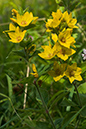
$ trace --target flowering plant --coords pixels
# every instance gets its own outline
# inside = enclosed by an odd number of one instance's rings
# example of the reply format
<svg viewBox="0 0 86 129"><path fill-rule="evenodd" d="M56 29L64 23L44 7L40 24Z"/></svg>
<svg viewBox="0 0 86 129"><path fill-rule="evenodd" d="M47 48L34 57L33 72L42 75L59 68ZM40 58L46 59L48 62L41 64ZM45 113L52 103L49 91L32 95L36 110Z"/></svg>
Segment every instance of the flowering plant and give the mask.
<svg viewBox="0 0 86 129"><path fill-rule="evenodd" d="M9 91L9 96L2 93L0 93L1 96L6 97L5 101L9 100L12 107L8 106L9 110L8 116L13 116L14 118L8 121L7 124L0 126L2 127L6 125L7 129L9 126L13 129L18 127L24 129L22 128L37 129L53 129L78 128L84 128L85 127L82 121L86 122L85 121L86 109L85 99L86 101L86 61L85 63L86 56L86 52L85 47L85 43L79 47L78 42L78 37L77 35L80 31L80 25L77 21L77 16L75 12L71 9L65 7L61 9L59 5L55 11L52 11L50 15L46 14L46 18L40 18L40 13L37 17L36 11L33 13L27 9L23 10L24 9L12 9L12 15L10 19L9 28L8 30L4 30L3 32L8 38L8 44L12 45L12 51L8 52L6 59L8 61L6 65L2 65L5 67L9 64L8 70L4 70L5 72L6 82L8 83ZM57 5L62 3L60 2L66 2L62 0L56 0ZM13 61L11 67L9 61L11 57ZM19 122L19 124L16 118L17 115ZM13 62L17 59L17 63ZM82 49L83 49L83 53L81 54ZM4 116L0 118L3 119ZM5 113L7 113L7 109Z"/></svg>

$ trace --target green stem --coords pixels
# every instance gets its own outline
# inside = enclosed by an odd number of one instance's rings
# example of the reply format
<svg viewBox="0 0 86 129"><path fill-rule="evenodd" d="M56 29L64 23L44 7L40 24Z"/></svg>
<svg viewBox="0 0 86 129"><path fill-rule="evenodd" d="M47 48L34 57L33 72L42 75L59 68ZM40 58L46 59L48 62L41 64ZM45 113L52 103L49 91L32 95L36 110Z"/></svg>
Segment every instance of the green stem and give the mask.
<svg viewBox="0 0 86 129"><path fill-rule="evenodd" d="M82 106L80 98L79 93L77 89L77 86L74 84L75 89L77 93L78 98L81 108Z"/></svg>
<svg viewBox="0 0 86 129"><path fill-rule="evenodd" d="M73 85L71 92L70 90L69 99L68 100L72 101L73 96L75 87ZM67 106L66 111L70 111L71 106Z"/></svg>
<svg viewBox="0 0 86 129"><path fill-rule="evenodd" d="M57 129L56 128L53 121L52 117L50 115L47 107L42 96L39 88L37 84L35 82L35 85L39 94L40 97L45 110L47 114L52 125L53 129Z"/></svg>

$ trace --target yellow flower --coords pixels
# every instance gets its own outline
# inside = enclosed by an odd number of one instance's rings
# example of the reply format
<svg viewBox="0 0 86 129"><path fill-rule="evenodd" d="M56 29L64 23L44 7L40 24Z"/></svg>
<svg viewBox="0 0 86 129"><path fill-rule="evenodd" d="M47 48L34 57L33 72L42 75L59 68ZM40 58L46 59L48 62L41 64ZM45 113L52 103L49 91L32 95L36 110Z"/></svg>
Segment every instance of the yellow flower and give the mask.
<svg viewBox="0 0 86 129"><path fill-rule="evenodd" d="M58 41L60 44L61 45L65 47L70 48L70 46L74 46L72 45L76 42L74 38L74 37L71 36L71 29L67 29L66 31L65 29L61 32L60 33L58 36Z"/></svg>
<svg viewBox="0 0 86 129"><path fill-rule="evenodd" d="M33 17L32 25L33 24L35 24L38 18L39 17Z"/></svg>
<svg viewBox="0 0 86 129"><path fill-rule="evenodd" d="M52 76L55 81L59 81L64 75L65 77L65 72L66 64L59 64L55 61L54 63L53 70L51 70L47 73L51 76Z"/></svg>
<svg viewBox="0 0 86 129"><path fill-rule="evenodd" d="M49 42L49 46L46 45L41 47L44 49L44 52L38 54L41 58L48 59L49 59L53 58L56 54L56 45L53 46L53 48Z"/></svg>
<svg viewBox="0 0 86 129"><path fill-rule="evenodd" d="M57 55L58 57L65 61L67 60L69 56L73 55L76 51L70 48L67 48L57 44L57 52L58 50Z"/></svg>
<svg viewBox="0 0 86 129"><path fill-rule="evenodd" d="M60 25L62 14L62 13L58 8L57 12L52 12L53 20L53 22L51 24L52 28L54 28L58 27L59 23Z"/></svg>
<svg viewBox="0 0 86 129"><path fill-rule="evenodd" d="M82 68L77 67L77 64L75 63L70 66L69 64L67 67L67 71L66 69L65 74L69 79L70 83L71 83L75 80L81 81L82 79L81 75L80 75L82 70L80 69Z"/></svg>
<svg viewBox="0 0 86 129"><path fill-rule="evenodd" d="M23 27L27 26L32 22L34 24L38 18L39 17L33 17L33 16L32 12L28 13L30 12L26 12L22 15L21 16L18 12L16 15L16 19L12 18L9 18L14 22L18 24L18 25Z"/></svg>
<svg viewBox="0 0 86 129"><path fill-rule="evenodd" d="M75 25L77 22L77 20L73 18L72 17L72 13L68 14L68 12L66 10L63 14L62 19L62 21L67 23L68 27L73 28L79 28L76 26Z"/></svg>
<svg viewBox="0 0 86 129"><path fill-rule="evenodd" d="M46 32L51 32L52 30L51 23L52 25L53 19L48 19L48 21L46 23L46 29L47 27Z"/></svg>
<svg viewBox="0 0 86 129"><path fill-rule="evenodd" d="M53 41L56 42L57 42L58 38L57 34L53 34L52 32L51 36Z"/></svg>
<svg viewBox="0 0 86 129"><path fill-rule="evenodd" d="M10 31L15 30L16 30L16 26L14 24L10 23L9 25L9 29Z"/></svg>
<svg viewBox="0 0 86 129"><path fill-rule="evenodd" d="M55 43L56 42L58 41L60 45L64 46L65 47L70 48L70 46L71 46L75 47L74 43L76 42L74 38L74 37L71 36L72 29L66 29L68 30L64 29L63 30L63 31L59 33L58 37L57 34L51 34L52 39Z"/></svg>
<svg viewBox="0 0 86 129"><path fill-rule="evenodd" d="M11 23L9 25L9 30L3 31L3 33L7 32L7 33L11 31L15 31L16 27Z"/></svg>
<svg viewBox="0 0 86 129"><path fill-rule="evenodd" d="M9 32L8 34L11 39L8 41L10 41L14 43L20 43L24 38L26 31L25 29L23 32L19 29L18 25L16 29L15 27L15 32ZM12 29L11 27L10 29Z"/></svg>
<svg viewBox="0 0 86 129"><path fill-rule="evenodd" d="M36 69L35 64L32 64L33 73L29 73L31 74L36 78L38 78L38 74Z"/></svg>
<svg viewBox="0 0 86 129"><path fill-rule="evenodd" d="M47 30L46 31L48 32L52 30L54 28L58 27L61 21L62 13L58 8L57 12L52 12L52 15L53 19L48 19L47 23L46 21L46 26Z"/></svg>

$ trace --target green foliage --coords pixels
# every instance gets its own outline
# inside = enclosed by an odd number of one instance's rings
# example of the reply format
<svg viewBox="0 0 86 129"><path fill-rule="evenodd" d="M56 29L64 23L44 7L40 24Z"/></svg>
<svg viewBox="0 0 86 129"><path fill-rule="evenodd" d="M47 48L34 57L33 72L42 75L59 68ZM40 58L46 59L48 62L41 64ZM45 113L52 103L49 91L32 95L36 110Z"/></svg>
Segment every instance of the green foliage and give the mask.
<svg viewBox="0 0 86 129"><path fill-rule="evenodd" d="M86 1L84 0L43 0L4 0L0 0L0 129L58 129L86 129L86 62L81 55L85 47L86 50L86 14ZM66 77L65 77L57 82L54 81L53 78L48 75L48 70L52 70L53 64L54 59L48 60L44 60L37 55L42 51L41 46L42 45L48 44L48 37L50 36L46 31L45 22L46 24L47 19L51 18L51 13L57 11L55 10L59 9L63 12L67 10L69 13L72 12L72 17L76 18L78 23L78 29L73 29L73 36L76 40L75 47L76 53L67 60L66 63L70 64L76 62L78 66L82 69L81 77L84 79L80 82L75 80L74 85L70 83ZM8 29L8 25L12 16L11 11L13 8L17 10L21 14L27 11L32 12L34 16L38 16L39 18L36 24L31 24L23 29L27 30L25 37L27 39L28 35L33 37L33 41L30 39L26 41L16 44L9 42L9 37L2 32ZM39 77L35 78L30 74L32 71L32 66L33 62L35 64ZM24 104L24 99L26 83L28 85L27 88L25 108L23 108ZM65 62L61 60L55 56L55 60L61 63ZM29 65L29 73L28 71L29 76L27 76L27 65ZM36 45L36 49L34 51L34 47L30 48L31 45ZM40 91L41 97L38 91L36 85L37 85ZM30 47L29 52L26 50ZM77 89L78 90L73 86L76 85Z"/></svg>
<svg viewBox="0 0 86 129"><path fill-rule="evenodd" d="M86 82L82 84L78 87L78 92L82 94L82 93L85 94L86 92Z"/></svg>

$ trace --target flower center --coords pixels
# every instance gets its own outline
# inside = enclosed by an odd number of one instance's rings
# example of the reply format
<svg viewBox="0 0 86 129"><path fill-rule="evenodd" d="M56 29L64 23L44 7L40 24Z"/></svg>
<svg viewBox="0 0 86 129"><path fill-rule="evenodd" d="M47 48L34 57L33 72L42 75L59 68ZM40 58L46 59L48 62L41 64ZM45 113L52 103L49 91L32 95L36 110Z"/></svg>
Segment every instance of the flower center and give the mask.
<svg viewBox="0 0 86 129"><path fill-rule="evenodd" d="M54 54L50 53L48 54L48 58L52 57L53 55Z"/></svg>
<svg viewBox="0 0 86 129"><path fill-rule="evenodd" d="M66 51L63 49L61 49L60 52L62 55L65 55Z"/></svg>
<svg viewBox="0 0 86 129"><path fill-rule="evenodd" d="M74 76L74 71L70 71L69 75L70 77Z"/></svg>
<svg viewBox="0 0 86 129"><path fill-rule="evenodd" d="M22 25L26 25L28 23L26 21L22 21L21 24Z"/></svg>
<svg viewBox="0 0 86 129"><path fill-rule="evenodd" d="M19 36L15 39L18 41L22 40L21 39L21 37Z"/></svg>
<svg viewBox="0 0 86 129"><path fill-rule="evenodd" d="M57 68L55 72L57 76L61 75L61 71L58 67L58 70Z"/></svg>
<svg viewBox="0 0 86 129"><path fill-rule="evenodd" d="M65 43L66 41L67 40L63 37L60 39L62 43Z"/></svg>

